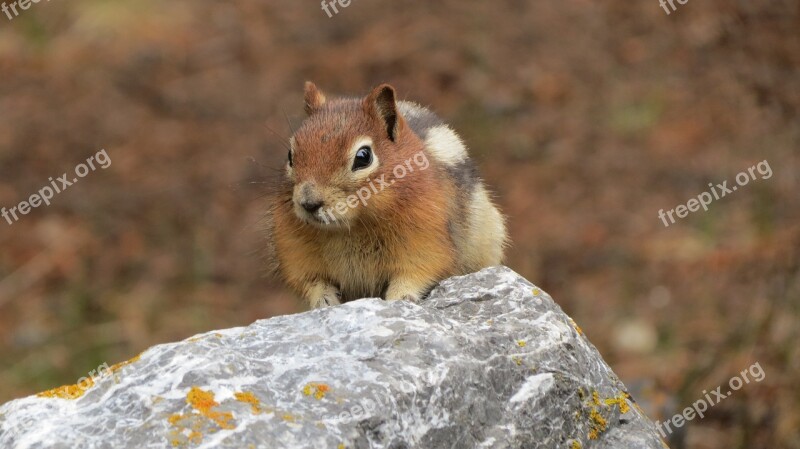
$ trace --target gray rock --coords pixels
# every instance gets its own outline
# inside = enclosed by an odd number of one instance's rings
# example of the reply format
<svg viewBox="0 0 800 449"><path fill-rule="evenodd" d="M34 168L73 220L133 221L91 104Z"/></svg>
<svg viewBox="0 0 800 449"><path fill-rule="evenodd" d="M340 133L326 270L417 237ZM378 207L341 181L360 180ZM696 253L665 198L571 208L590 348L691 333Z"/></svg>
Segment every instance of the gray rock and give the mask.
<svg viewBox="0 0 800 449"><path fill-rule="evenodd" d="M247 327L207 333L180 342L152 347L130 362L103 370L93 383L84 380L83 386L16 400L0 406L0 448L160 448L164 447L217 448L348 448L663 448L654 426L628 396L621 383L572 320L545 293L504 266L444 281L421 304L365 299L326 309L259 321ZM60 398L75 392L73 399Z"/></svg>

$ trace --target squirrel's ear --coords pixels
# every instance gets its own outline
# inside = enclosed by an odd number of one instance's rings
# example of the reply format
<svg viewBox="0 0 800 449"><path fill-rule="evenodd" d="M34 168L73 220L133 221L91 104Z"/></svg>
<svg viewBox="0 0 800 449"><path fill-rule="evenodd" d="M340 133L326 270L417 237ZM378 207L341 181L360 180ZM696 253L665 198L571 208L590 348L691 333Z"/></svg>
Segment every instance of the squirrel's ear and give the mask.
<svg viewBox="0 0 800 449"><path fill-rule="evenodd" d="M404 124L403 118L398 111L395 92L394 88L388 84L382 84L373 90L367 97L364 104L368 112L376 118L382 121L384 125L390 140L395 141L398 134Z"/></svg>
<svg viewBox="0 0 800 449"><path fill-rule="evenodd" d="M317 87L312 81L306 81L304 91L304 108L307 114L311 115L324 105L326 101L326 97Z"/></svg>

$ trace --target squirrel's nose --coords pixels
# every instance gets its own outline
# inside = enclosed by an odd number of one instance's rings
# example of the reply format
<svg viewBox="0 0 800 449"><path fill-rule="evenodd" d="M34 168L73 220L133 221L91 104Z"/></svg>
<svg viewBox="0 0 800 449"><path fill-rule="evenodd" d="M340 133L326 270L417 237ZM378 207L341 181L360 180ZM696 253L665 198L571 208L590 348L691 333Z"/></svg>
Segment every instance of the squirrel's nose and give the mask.
<svg viewBox="0 0 800 449"><path fill-rule="evenodd" d="M324 203L321 201L314 201L310 200L308 201L304 201L300 204L303 209L312 214L316 212L322 207Z"/></svg>

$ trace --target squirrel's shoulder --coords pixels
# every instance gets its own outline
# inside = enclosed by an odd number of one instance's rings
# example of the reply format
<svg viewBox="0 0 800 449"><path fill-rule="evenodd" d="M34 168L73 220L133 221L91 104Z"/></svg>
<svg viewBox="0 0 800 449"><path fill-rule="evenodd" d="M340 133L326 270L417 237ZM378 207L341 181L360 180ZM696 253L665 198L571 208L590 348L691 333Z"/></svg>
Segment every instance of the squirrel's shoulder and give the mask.
<svg viewBox="0 0 800 449"><path fill-rule="evenodd" d="M458 187L470 192L479 181L475 165L469 156L466 146L458 134L436 114L427 108L416 103L407 101L399 101L398 106L399 110L414 133L423 141L426 152L444 166L449 176Z"/></svg>

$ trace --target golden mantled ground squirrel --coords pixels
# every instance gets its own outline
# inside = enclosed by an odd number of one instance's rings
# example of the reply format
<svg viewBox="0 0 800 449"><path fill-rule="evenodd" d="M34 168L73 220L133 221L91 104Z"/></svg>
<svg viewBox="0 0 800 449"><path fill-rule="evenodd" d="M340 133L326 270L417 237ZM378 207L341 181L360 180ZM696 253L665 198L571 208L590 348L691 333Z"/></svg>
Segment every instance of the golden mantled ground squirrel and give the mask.
<svg viewBox="0 0 800 449"><path fill-rule="evenodd" d="M328 100L313 83L307 82L305 88L305 109L308 117L290 139L290 149L283 176L266 218L268 242L267 255L272 270L314 308L335 305L359 298L380 296L388 300L406 299L416 301L425 296L436 283L450 276L465 274L501 263L507 238L504 218L492 202L460 137L428 109L410 102L396 100L395 89L385 84L377 87L365 98L340 98Z"/></svg>

